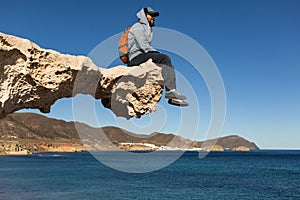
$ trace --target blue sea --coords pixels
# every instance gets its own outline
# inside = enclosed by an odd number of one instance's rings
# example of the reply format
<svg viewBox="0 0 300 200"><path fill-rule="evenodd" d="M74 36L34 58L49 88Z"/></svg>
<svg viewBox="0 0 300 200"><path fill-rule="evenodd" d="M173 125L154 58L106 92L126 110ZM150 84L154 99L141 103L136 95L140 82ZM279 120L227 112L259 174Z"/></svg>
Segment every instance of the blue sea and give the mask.
<svg viewBox="0 0 300 200"><path fill-rule="evenodd" d="M300 151L278 151L262 150L254 152L212 152L200 160L197 152L185 152L181 157L171 164L159 170L147 173L126 173L111 168L101 163L88 152L76 153L38 153L31 156L22 156L0 157L0 200L71 200L148 199L215 199L300 199ZM108 152L112 158L120 152Z"/></svg>

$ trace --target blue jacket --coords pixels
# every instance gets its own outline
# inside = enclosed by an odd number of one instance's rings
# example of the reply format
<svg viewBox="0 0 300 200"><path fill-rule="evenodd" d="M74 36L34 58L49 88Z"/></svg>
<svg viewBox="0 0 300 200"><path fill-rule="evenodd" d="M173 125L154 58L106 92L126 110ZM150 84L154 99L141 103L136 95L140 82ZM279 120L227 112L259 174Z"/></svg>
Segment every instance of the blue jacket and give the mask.
<svg viewBox="0 0 300 200"><path fill-rule="evenodd" d="M152 36L152 31L143 9L142 9L136 14L138 18L138 22L133 25L129 32L128 37L128 44L129 60L131 60L135 57L142 53L146 53L150 51L158 51L152 47L151 48Z"/></svg>

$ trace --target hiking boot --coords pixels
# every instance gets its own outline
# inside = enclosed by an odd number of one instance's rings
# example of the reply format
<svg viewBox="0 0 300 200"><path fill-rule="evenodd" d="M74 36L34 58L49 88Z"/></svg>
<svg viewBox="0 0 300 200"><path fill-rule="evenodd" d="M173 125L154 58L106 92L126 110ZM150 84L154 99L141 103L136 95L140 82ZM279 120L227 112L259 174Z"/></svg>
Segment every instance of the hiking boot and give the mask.
<svg viewBox="0 0 300 200"><path fill-rule="evenodd" d="M169 98L168 103L172 105L184 107L188 106L190 105L186 102L182 100L176 99L170 99Z"/></svg>
<svg viewBox="0 0 300 200"><path fill-rule="evenodd" d="M167 91L165 95L165 98L172 99L183 100L187 99L186 96L183 95L179 93L176 89L172 89L172 90Z"/></svg>

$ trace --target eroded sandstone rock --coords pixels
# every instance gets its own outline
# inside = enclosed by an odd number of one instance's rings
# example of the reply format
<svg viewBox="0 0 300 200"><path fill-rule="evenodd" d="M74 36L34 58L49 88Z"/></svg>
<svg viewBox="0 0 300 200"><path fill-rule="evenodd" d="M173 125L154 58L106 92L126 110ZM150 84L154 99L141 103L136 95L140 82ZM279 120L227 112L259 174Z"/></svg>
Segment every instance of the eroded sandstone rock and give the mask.
<svg viewBox="0 0 300 200"><path fill-rule="evenodd" d="M131 67L119 66L108 69L100 68L94 64L90 58L83 56L77 56L59 53L53 50L43 49L29 40L6 34L0 33L0 119L11 113L18 110L28 108L36 108L45 113L50 112L50 107L59 99L69 97L73 97L77 94L85 94L93 96L96 99L101 99L102 104L107 108L111 109L116 115L128 118L134 117L138 117L156 110L156 104L161 98L163 87L163 79L161 73L161 69L150 60L139 66Z"/></svg>

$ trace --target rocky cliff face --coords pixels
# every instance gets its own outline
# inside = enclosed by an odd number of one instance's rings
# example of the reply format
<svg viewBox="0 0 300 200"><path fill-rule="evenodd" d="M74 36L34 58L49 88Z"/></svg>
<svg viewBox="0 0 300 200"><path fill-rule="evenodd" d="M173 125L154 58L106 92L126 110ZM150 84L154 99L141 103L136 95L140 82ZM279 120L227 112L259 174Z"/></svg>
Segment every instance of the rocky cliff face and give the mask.
<svg viewBox="0 0 300 200"><path fill-rule="evenodd" d="M96 99L101 99L102 104L107 108L111 109L116 115L128 118L134 117L138 117L156 110L156 104L160 100L163 88L163 79L161 73L161 69L149 60L149 61L139 66L131 67L119 66L109 69L100 68L94 64L90 58L83 56L76 56L60 53L52 50L44 49L26 39L0 33L0 119L15 111L26 108L36 108L45 113L50 112L50 107L54 104L56 100L67 97L72 97L79 93L93 96Z"/></svg>

